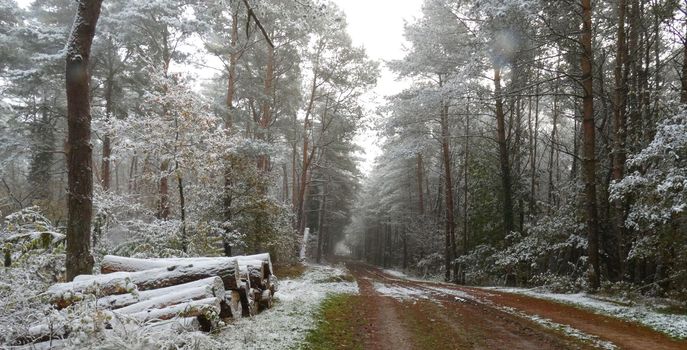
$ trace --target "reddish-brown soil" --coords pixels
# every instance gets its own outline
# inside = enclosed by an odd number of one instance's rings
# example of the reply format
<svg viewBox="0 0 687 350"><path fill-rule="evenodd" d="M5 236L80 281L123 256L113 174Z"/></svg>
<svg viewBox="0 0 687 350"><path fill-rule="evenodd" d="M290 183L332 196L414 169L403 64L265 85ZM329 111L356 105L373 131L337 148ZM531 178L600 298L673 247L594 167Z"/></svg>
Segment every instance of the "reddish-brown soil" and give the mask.
<svg viewBox="0 0 687 350"><path fill-rule="evenodd" d="M687 349L687 342L677 341L645 327L613 318L594 314L571 306L519 295L438 283L413 281L395 278L374 267L357 263L348 263L348 267L357 280L362 298L360 307L364 310L365 325L360 332L364 337L365 349L509 349L596 349L594 343L569 336L560 331L547 328L527 319L502 310L505 306L530 315L536 315L560 324L567 325L602 340L611 342L621 349ZM425 291L431 298L414 298L402 299L379 295L374 286L375 281L388 286ZM451 289L468 294L471 298L459 298L449 293L443 293L432 288Z"/></svg>
<svg viewBox="0 0 687 350"><path fill-rule="evenodd" d="M413 349L411 341L412 337L401 324L401 320L399 316L397 302L391 298L384 297L375 292L372 282L361 274L354 273L357 280L361 296L361 309L366 310L364 331L365 343L365 349L396 349L400 350L409 349Z"/></svg>

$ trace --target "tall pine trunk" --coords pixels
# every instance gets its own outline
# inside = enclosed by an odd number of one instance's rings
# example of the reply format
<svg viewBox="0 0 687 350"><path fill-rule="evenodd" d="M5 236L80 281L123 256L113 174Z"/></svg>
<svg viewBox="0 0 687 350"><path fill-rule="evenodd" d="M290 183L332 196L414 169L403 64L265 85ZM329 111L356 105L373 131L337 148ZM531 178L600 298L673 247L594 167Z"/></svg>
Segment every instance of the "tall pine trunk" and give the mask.
<svg viewBox="0 0 687 350"><path fill-rule="evenodd" d="M321 186L321 196L319 209L318 214L318 236L316 258L316 262L320 264L323 253L323 245L325 237L324 232L326 214L327 194L327 187L328 181Z"/></svg>
<svg viewBox="0 0 687 350"><path fill-rule="evenodd" d="M501 84L501 68L497 63L494 68L495 100L497 124L497 138L499 149L500 168L501 172L503 203L503 225L504 236L509 234L514 228L514 214L512 194L512 182L507 142L506 138L505 117L503 106L503 100Z"/></svg>
<svg viewBox="0 0 687 350"><path fill-rule="evenodd" d="M554 175L554 169L556 169L555 157L557 145L556 138L557 138L558 126L559 108L558 95L554 96L554 103L552 120L551 141L551 145L549 157L548 172L548 193L547 197L548 201L548 213L551 214L557 205L556 197L558 192L555 188Z"/></svg>
<svg viewBox="0 0 687 350"><path fill-rule="evenodd" d="M419 213L422 217L425 213L424 197L423 184L423 157L421 152L418 152L416 156L416 167L417 175L418 197L418 205Z"/></svg>
<svg viewBox="0 0 687 350"><path fill-rule="evenodd" d="M681 97L680 102L684 104L687 103L687 31L686 29L683 45L683 61L681 81Z"/></svg>
<svg viewBox="0 0 687 350"><path fill-rule="evenodd" d="M104 191L109 191L111 186L111 140L109 131L106 131L103 137L101 175L101 184ZM110 121L112 117L113 103L113 77L110 75L107 80L105 90L106 122Z"/></svg>
<svg viewBox="0 0 687 350"><path fill-rule="evenodd" d="M590 288L595 291L600 285L598 216L596 192L595 122L594 117L593 90L593 68L591 0L582 0L583 18L581 40L582 51L581 64L583 95L583 160L582 164L585 187L585 202L588 245L589 277Z"/></svg>
<svg viewBox="0 0 687 350"><path fill-rule="evenodd" d="M304 233L306 222L306 217L305 210L308 191L308 187L309 168L312 158L315 153L315 144L311 152L309 142L312 124L314 104L316 97L318 77L317 71L319 67L315 66L313 72L313 76L308 106L303 124L303 141L302 158L300 178L298 185L298 196L295 202L297 204L296 213L296 228L299 233Z"/></svg>
<svg viewBox="0 0 687 350"><path fill-rule="evenodd" d="M626 5L625 0L619 0L618 5L618 21L616 49L616 60L614 68L615 96L614 100L613 133L612 181L620 181L624 175L626 131L625 97L627 93L627 84L626 75L623 68L627 51L625 29L625 19ZM617 254L619 271L618 272L618 279L622 279L625 273L625 265L624 261L625 251L624 245L625 237L625 205L622 200L617 200L614 204L614 213L613 218L615 229Z"/></svg>
<svg viewBox="0 0 687 350"><path fill-rule="evenodd" d="M261 116L259 122L260 129L257 137L263 141L268 141L268 130L272 122L272 102L271 98L273 95L275 55L274 48L269 46L267 49L267 63L265 71L264 89L265 99L263 102L261 110ZM258 158L258 169L264 172L268 171L270 167L270 161L267 154L261 154Z"/></svg>
<svg viewBox="0 0 687 350"><path fill-rule="evenodd" d="M442 99L440 113L442 157L444 173L445 212L445 278L446 282L451 280L451 268L455 255L455 233L454 210L454 197L450 148L450 136L448 115L449 109L448 103Z"/></svg>
<svg viewBox="0 0 687 350"><path fill-rule="evenodd" d="M468 98L466 109L465 131L464 160L463 168L464 172L463 205L463 247L462 251L463 255L467 255L469 248L469 211L468 207L469 189L469 175L470 153L470 103L470 99ZM464 284L464 276L461 276L462 281Z"/></svg>
<svg viewBox="0 0 687 350"><path fill-rule="evenodd" d="M67 45L66 68L66 86L68 117L67 161L68 165L68 215L66 245L66 274L69 281L79 274L92 274L94 260L90 252L92 209L92 195L93 189L90 97L90 81L89 64L91 47L101 9L102 0L80 0L78 6L75 21Z"/></svg>
<svg viewBox="0 0 687 350"><path fill-rule="evenodd" d="M160 169L159 192L159 200L157 217L162 220L168 220L170 212L169 199L169 182L168 178L169 166L169 160L164 160L161 165Z"/></svg>
<svg viewBox="0 0 687 350"><path fill-rule="evenodd" d="M233 103L236 89L235 87L237 78L236 67L239 55L237 50L238 36L238 15L236 10L232 11L231 40L231 52L229 56L229 61L227 87L227 93L225 102L226 112L224 123L225 132L228 137L233 127L234 109ZM225 232L225 236L222 243L225 256L232 256L232 249L231 242L227 239L233 228L229 224L233 217L232 209L233 197L233 171L230 158L225 160L223 175L224 179L223 198L223 221L228 224L224 227Z"/></svg>

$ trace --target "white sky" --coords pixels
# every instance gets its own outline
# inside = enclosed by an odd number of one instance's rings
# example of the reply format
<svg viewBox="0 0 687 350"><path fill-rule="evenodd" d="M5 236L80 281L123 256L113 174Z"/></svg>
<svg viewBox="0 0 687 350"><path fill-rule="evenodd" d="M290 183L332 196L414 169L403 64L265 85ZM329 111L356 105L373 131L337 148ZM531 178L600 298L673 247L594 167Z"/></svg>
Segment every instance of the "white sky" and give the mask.
<svg viewBox="0 0 687 350"><path fill-rule="evenodd" d="M332 0L346 13L349 33L353 39L354 45L365 47L369 56L374 59L380 61L403 58L403 46L405 42L403 31L405 21L411 22L420 15L422 0ZM384 97L400 92L407 84L403 82L395 81L394 76L381 61L382 74L377 86L367 99L366 103L373 113L376 106L384 103ZM367 130L362 132L355 141L366 151L362 156L361 170L368 175L374 164L374 160L381 152L378 143L378 138L374 131Z"/></svg>

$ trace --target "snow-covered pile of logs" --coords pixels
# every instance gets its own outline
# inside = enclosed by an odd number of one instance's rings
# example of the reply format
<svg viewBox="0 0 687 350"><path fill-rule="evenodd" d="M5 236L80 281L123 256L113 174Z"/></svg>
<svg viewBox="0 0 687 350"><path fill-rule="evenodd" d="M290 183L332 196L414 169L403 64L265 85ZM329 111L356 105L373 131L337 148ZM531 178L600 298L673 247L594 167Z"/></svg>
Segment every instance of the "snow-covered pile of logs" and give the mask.
<svg viewBox="0 0 687 350"><path fill-rule="evenodd" d="M102 262L100 275L78 275L73 282L55 284L46 291L45 296L58 309L63 309L90 297L100 309L112 314L110 319L125 319L149 323L158 322L162 327L167 320L175 319L187 329L209 331L217 327L220 320L254 315L258 311L271 307L272 299L277 287L269 253L247 256L225 257L174 258L141 259L107 255ZM35 342L68 335L69 329L56 330L46 325L37 325L29 329L28 334L18 339L18 343Z"/></svg>

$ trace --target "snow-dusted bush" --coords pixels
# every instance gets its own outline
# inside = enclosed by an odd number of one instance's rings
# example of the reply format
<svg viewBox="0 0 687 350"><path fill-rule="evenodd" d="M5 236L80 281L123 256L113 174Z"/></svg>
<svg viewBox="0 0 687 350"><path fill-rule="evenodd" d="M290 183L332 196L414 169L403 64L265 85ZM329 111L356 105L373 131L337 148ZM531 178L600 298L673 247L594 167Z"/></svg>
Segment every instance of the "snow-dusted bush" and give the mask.
<svg viewBox="0 0 687 350"><path fill-rule="evenodd" d="M572 204L564 204L559 210L541 218L536 224L526 225L525 233L513 232L505 238L505 246L500 248L487 245L476 246L468 255L459 257L456 261L465 271L466 282L473 284L545 285L557 290L575 291L584 287L584 274L586 267L586 258L585 253L587 242L584 231L585 226L580 221Z"/></svg>
<svg viewBox="0 0 687 350"><path fill-rule="evenodd" d="M444 273L444 256L437 253L433 253L423 257L418 261L416 265L419 270L424 277L439 275Z"/></svg>
<svg viewBox="0 0 687 350"><path fill-rule="evenodd" d="M32 206L8 215L5 217L4 224L0 230L0 241L2 245L4 260L6 267L16 260L26 260L36 251L42 252L50 250L64 242L65 236L43 215L38 207Z"/></svg>
<svg viewBox="0 0 687 350"><path fill-rule="evenodd" d="M465 274L466 283L480 285L493 285L498 277L498 275L494 269L495 257L496 249L489 245L479 245L470 251L470 253L457 258L456 261L462 268Z"/></svg>
<svg viewBox="0 0 687 350"><path fill-rule="evenodd" d="M588 285L588 278L584 275L567 275L555 274L548 271L535 275L528 281L530 285L543 287L547 290L556 293L575 293L586 289Z"/></svg>
<svg viewBox="0 0 687 350"><path fill-rule="evenodd" d="M628 174L619 182L611 185L611 200L617 200L630 197L634 200L626 221L626 226L634 230L657 230L662 226L675 221L682 217L687 209L687 111L683 110L675 116L667 119L658 125L656 134L652 142L644 149L637 154L630 157L627 161Z"/></svg>
<svg viewBox="0 0 687 350"><path fill-rule="evenodd" d="M687 237L684 233L687 228L687 145L687 110L682 110L675 115L662 121L657 127L655 137L649 145L639 152L629 157L626 163L627 175L620 181L611 185L611 201L630 201L630 205L625 222L632 244L629 248L627 262L638 264L649 262L656 265L656 273L651 284L644 286L644 292L661 295L667 290L681 290L687 288Z"/></svg>
<svg viewBox="0 0 687 350"><path fill-rule="evenodd" d="M49 285L59 280L64 274L64 235L43 215L38 207L28 207L7 216L0 228L0 244L2 244L5 257L4 267L0 267L0 344L7 343L18 334L25 334L29 327L38 322L44 322L54 314L52 308L41 299L40 294L47 289Z"/></svg>
<svg viewBox="0 0 687 350"><path fill-rule="evenodd" d="M512 233L507 239L507 246L495 254L495 264L506 273L515 275L518 283L522 284L536 282L528 280L533 276L550 271L552 275L567 275L575 279L584 273L585 265L585 260L582 256L587 246L587 241L584 235L584 226L575 215L575 209L569 205L564 205L561 210L544 217L537 223L526 227L526 234ZM541 276L538 281L542 282L547 280L546 276Z"/></svg>
<svg viewBox="0 0 687 350"><path fill-rule="evenodd" d="M193 215L186 220L185 227L185 236L182 229L182 221L177 219L160 220L155 218L154 213L143 205L140 198L130 195L96 191L94 204L96 213L94 220L93 229L94 252L99 256L110 254L141 257L141 258L154 257L212 256L221 255L222 240L226 240L236 247L243 247L245 237L229 223L220 222Z"/></svg>

